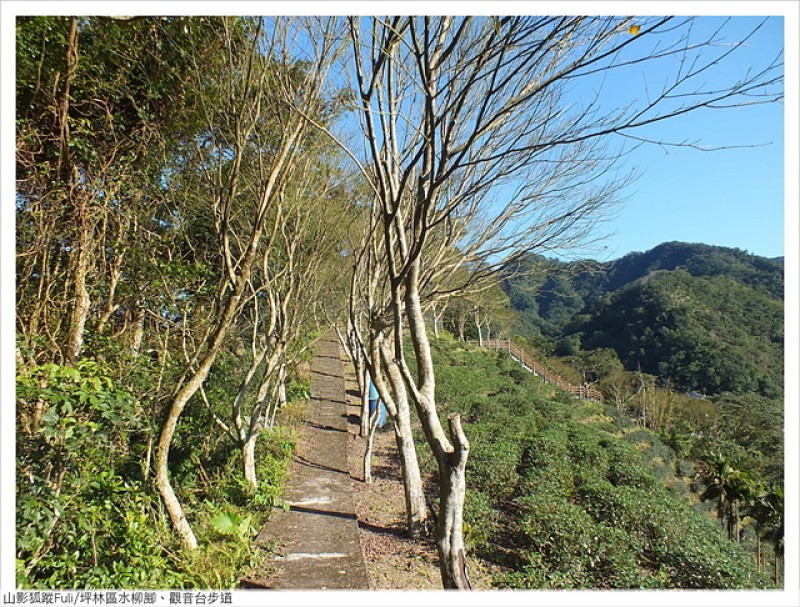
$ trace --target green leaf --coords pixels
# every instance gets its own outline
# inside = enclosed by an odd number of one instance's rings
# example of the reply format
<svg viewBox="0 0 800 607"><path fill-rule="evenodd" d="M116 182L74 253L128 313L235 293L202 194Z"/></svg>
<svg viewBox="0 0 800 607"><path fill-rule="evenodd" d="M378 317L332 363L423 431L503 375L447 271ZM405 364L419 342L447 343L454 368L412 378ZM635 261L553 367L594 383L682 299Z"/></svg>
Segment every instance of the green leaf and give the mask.
<svg viewBox="0 0 800 607"><path fill-rule="evenodd" d="M61 368L61 372L66 379L71 379L75 381L80 381L81 377L80 372L76 369L72 367L65 367L67 366Z"/></svg>
<svg viewBox="0 0 800 607"><path fill-rule="evenodd" d="M237 535L240 531L239 527L242 521L240 517L234 513L230 512L219 512L211 521L212 527L218 532L224 535Z"/></svg>
<svg viewBox="0 0 800 607"><path fill-rule="evenodd" d="M59 417L57 409L54 405L48 408L46 413L42 415L42 420L48 424L57 424Z"/></svg>

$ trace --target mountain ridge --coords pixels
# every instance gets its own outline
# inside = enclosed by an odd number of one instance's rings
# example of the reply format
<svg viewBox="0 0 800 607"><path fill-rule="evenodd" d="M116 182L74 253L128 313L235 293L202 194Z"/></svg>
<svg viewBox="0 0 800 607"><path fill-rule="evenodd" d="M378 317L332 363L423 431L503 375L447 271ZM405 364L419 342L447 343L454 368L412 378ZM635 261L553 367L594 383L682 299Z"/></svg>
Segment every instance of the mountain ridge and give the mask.
<svg viewBox="0 0 800 607"><path fill-rule="evenodd" d="M783 263L733 248L671 241L643 253L633 252L610 262L565 262L533 256L519 264L518 275L509 277L503 286L519 316L516 333L536 343L554 343L557 354L568 355L583 349L612 347L629 370L641 370L659 377L664 384L706 393L753 392L773 397L782 394L783 288Z"/></svg>

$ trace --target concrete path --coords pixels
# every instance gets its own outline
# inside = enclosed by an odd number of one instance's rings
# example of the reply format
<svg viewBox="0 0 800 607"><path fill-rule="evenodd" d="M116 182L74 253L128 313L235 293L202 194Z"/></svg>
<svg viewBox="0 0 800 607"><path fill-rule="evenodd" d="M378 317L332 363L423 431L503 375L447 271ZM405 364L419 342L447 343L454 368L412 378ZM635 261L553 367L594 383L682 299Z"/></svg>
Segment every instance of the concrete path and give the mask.
<svg viewBox="0 0 800 607"><path fill-rule="evenodd" d="M339 343L331 332L316 343L312 365L311 400L307 417L290 470L290 477L283 499L291 505L288 512L281 509L274 509L257 541L271 541L277 545L279 556L268 564L278 570L262 586L279 589L368 589L369 585L360 544L348 463L347 408L343 365Z"/></svg>

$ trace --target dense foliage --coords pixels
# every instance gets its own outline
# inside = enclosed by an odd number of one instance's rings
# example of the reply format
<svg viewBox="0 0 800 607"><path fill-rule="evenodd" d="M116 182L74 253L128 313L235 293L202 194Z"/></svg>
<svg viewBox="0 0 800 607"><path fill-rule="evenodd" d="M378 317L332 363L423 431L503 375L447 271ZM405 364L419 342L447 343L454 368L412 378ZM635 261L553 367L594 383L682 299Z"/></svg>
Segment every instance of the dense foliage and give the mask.
<svg viewBox="0 0 800 607"><path fill-rule="evenodd" d="M783 389L783 305L778 301L725 276L695 277L682 270L659 272L614 293L605 301L584 311L565 329L569 333L581 334L584 349L613 348L628 369L637 369L658 376L663 383L684 391L696 391L707 394L752 392L771 397L781 396Z"/></svg>
<svg viewBox="0 0 800 607"><path fill-rule="evenodd" d="M335 153L322 149L322 136L296 137L288 144L301 168L271 177L281 190L257 213L271 159L279 152L289 111L279 92L303 82L309 65L282 51L283 65L256 54L265 23L257 17L20 17L17 22L17 452L17 582L21 588L111 588L232 587L264 550L251 544L255 533L279 497L293 447L300 409L307 395L308 346L318 335L321 309L334 313L337 285L326 278L339 271L338 222L351 211L352 197ZM156 478L159 459L165 463L187 518L195 527L200 547L189 551L176 540ZM171 401L202 365L205 370L166 449L160 444ZM326 121L340 105L328 99L317 120ZM226 304L230 319L219 321ZM246 262L257 269L243 275Z"/></svg>
<svg viewBox="0 0 800 607"><path fill-rule="evenodd" d="M17 380L20 417L17 445L17 552L18 586L32 588L177 588L232 587L250 564L255 564L263 553L249 543L280 493L296 436L299 404L283 412L284 423L259 444L259 471L264 481L258 493L252 493L238 475L237 450L207 430L213 422L202 411L184 424L181 443L174 463L206 543L196 554L180 553L160 511L160 504L148 481L154 421L153 411L131 393L146 384L141 376L135 385L115 377L119 371L102 362L84 357L74 366L46 365L22 368ZM216 523L220 516L249 521L236 538Z"/></svg>
<svg viewBox="0 0 800 607"><path fill-rule="evenodd" d="M531 257L517 269L522 274L505 282L512 307L519 311L518 334L547 349L549 341L560 354L575 354L582 349L613 348L628 371L640 370L658 377L662 385L708 394L752 392L774 398L782 394L783 356L783 263L733 249L696 244L665 243L645 253L631 253L613 262L563 262Z"/></svg>
<svg viewBox="0 0 800 607"><path fill-rule="evenodd" d="M496 582L501 587L554 588L754 588L770 586L740 547L726 539L722 528L689 504L687 483L693 466L680 460L650 432L639 430L624 416L615 420L613 408L577 401L526 373L510 358L437 343L438 395L445 404L465 411L466 430L472 444L466 519L473 551L503 569Z"/></svg>

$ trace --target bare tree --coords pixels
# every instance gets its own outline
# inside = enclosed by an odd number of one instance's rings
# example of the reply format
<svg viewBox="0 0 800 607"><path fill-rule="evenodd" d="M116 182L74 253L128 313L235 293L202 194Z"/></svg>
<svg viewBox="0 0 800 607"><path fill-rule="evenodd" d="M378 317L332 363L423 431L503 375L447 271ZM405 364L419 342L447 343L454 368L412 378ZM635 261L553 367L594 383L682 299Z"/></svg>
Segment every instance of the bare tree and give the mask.
<svg viewBox="0 0 800 607"><path fill-rule="evenodd" d="M243 39L237 34L234 20L227 21L222 34L229 49L228 78L221 90L207 96L204 109L208 124L208 136L197 141L198 156L208 160L200 165L209 184L207 204L215 216L214 228L219 244L222 281L219 285L217 312L202 345L188 356L184 376L174 392L162 423L155 457L156 483L170 518L186 549L196 548L197 541L169 479L168 460L170 448L180 415L189 401L203 385L236 317L240 312L261 247L271 210L277 203L283 187L294 171L310 127L308 121L292 109L296 102L315 115L325 114L325 81L337 44L333 19L307 20L276 19L268 21L259 17ZM263 175L256 183L247 183L242 177L242 166L254 150ZM207 66L196 66L198 80Z"/></svg>
<svg viewBox="0 0 800 607"><path fill-rule="evenodd" d="M702 108L772 101L781 97L769 88L780 84L780 59L721 87L702 87L704 75L738 51L740 44L716 47L718 31L703 41L693 39L692 19L591 17L519 16L498 18L404 17L350 19L356 84L365 148L352 156L365 159L364 174L371 183L379 211L378 236L384 244L386 282L390 292L393 349L387 363L400 374L419 415L425 435L438 464L440 482L437 541L443 585L448 588L468 588L462 529L466 464L470 448L457 413L450 414L445 432L436 407L434 366L423 313L425 299L434 300L441 294L438 281L463 265L471 266L470 283L488 277L529 250L545 251L585 243L603 212L613 204L629 175L611 175L626 147L611 148L612 136L622 136L623 141L648 141L640 128ZM675 77L654 94L646 93L626 107L607 110L597 89L584 99L575 93L575 83L581 80L600 86L598 78L615 70L664 58L678 58ZM414 349L416 373L406 363L403 339L407 331ZM678 145L699 145L695 142L666 142Z"/></svg>
<svg viewBox="0 0 800 607"><path fill-rule="evenodd" d="M392 303L385 268L388 258L384 242L374 236L379 227L379 206L368 203L359 237L352 242L353 261L348 310L348 324L352 346L356 351L350 357L361 359L363 368L362 398L367 396L368 380L373 382L393 424L403 480L406 511L406 527L411 535L417 535L424 527L428 517L421 475L411 423L409 395L403 380L392 360L390 343L393 327L392 318L397 312ZM362 401L362 424L367 441L363 461L364 481L370 483L372 446L377 425L378 412L369 416L368 402Z"/></svg>
<svg viewBox="0 0 800 607"><path fill-rule="evenodd" d="M286 186L272 212L270 233L258 267L254 271L249 285L250 293L243 307L250 324L246 339L250 353L250 363L231 406L229 425L217 417L217 422L242 450L244 477L254 490L258 487L255 460L255 445L261 430L274 428L276 413L286 402L287 369L292 367L303 350L305 337L315 329L315 319L325 282L331 278L325 267L335 268L341 229L347 224L341 220L349 213L344 197L347 193L338 179L325 169L323 158L331 156L330 151L311 146L295 171L296 175ZM255 397L247 391L255 386Z"/></svg>

